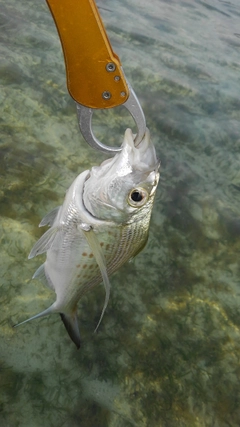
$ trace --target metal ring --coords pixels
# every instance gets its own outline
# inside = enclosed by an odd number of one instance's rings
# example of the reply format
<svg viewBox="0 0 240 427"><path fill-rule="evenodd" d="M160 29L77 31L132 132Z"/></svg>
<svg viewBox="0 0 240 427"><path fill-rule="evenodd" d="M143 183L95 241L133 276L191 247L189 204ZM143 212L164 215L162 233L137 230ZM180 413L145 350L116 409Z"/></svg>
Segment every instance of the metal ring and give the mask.
<svg viewBox="0 0 240 427"><path fill-rule="evenodd" d="M116 153L121 151L121 148L113 147L108 147L107 145L103 144L97 139L93 133L92 128L92 121L93 109L89 108L86 107L80 104L76 103L77 108L77 112L80 130L86 142L93 148L101 151L107 153L111 152L112 153Z"/></svg>
<svg viewBox="0 0 240 427"><path fill-rule="evenodd" d="M97 139L93 133L92 128L92 121L93 109L84 106L80 104L76 103L77 108L77 112L80 130L84 138L89 145L94 148L106 153L116 153L121 151L121 147L114 147L108 146L102 143ZM132 88L131 88L129 84L129 96L126 102L121 105L125 106L132 116L136 124L137 128L137 134L134 141L135 146L138 146L142 140L145 134L146 128L146 122L144 114L140 104L136 95Z"/></svg>

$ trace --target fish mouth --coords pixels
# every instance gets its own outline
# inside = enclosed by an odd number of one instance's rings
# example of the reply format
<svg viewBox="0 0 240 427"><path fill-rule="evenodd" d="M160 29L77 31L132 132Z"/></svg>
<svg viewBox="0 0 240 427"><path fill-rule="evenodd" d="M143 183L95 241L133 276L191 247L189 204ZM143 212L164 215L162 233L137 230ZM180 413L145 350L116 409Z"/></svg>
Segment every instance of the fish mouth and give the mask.
<svg viewBox="0 0 240 427"><path fill-rule="evenodd" d="M158 171L160 163L156 155L155 147L151 141L149 131L147 128L143 139L136 147L134 143L134 135L130 129L126 129L121 151L111 158L103 161L100 166L94 166L86 177L83 188L83 203L87 212L88 212L95 218L103 220L119 222L125 221L129 214L133 212L128 205L128 197L131 190L139 186L145 188L150 197L154 195L158 181L159 175Z"/></svg>
<svg viewBox="0 0 240 427"><path fill-rule="evenodd" d="M144 136L141 142L136 146L135 146L134 142L135 136L132 132L132 130L128 128L125 133L124 140L122 146L128 155L128 160L132 167L134 169L144 173L155 171L159 170L160 163L158 157L157 159L155 148L151 140L150 135L149 129L147 128ZM126 155L124 152L123 154L125 157Z"/></svg>
<svg viewBox="0 0 240 427"><path fill-rule="evenodd" d="M149 131L147 127L144 137L136 147L134 143L135 135L129 127L125 132L124 139L121 148L123 149L113 157L102 162L100 166L93 167L89 174L97 179L106 179L107 175L109 179L115 174L119 176L125 176L133 172L137 172L145 174L159 170L160 162L156 155L155 148L151 140Z"/></svg>
<svg viewBox="0 0 240 427"><path fill-rule="evenodd" d="M124 140L122 146L122 151L119 157L118 164L120 168L119 176L124 176L125 172L124 162L129 165L128 174L131 174L134 185L140 185L141 182L148 182L148 184L152 185L152 179L150 179L150 176L156 175L160 166L159 158L157 158L155 148L150 138L150 133L147 128L144 137L140 143L135 147L134 140L135 135L132 133L131 129L126 129Z"/></svg>

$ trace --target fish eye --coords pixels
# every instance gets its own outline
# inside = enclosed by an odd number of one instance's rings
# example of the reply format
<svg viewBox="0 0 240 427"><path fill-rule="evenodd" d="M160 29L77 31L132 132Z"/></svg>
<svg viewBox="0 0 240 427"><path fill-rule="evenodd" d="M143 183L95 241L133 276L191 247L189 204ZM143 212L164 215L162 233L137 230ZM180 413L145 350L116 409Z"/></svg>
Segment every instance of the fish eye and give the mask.
<svg viewBox="0 0 240 427"><path fill-rule="evenodd" d="M148 199L148 193L145 189L141 188L134 188L129 194L128 199L128 203L133 207L140 207L144 205Z"/></svg>

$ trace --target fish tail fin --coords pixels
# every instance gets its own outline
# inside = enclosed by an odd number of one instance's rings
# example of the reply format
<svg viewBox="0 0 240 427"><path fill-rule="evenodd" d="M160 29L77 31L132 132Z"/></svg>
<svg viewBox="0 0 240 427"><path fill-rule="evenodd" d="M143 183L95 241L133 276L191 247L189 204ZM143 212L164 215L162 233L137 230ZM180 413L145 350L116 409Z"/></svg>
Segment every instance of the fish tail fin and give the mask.
<svg viewBox="0 0 240 427"><path fill-rule="evenodd" d="M17 324L13 325L13 327L17 327L30 321L35 319L49 315L53 313L54 312L53 307L53 306L52 304L49 308L36 315L29 318Z"/></svg>
<svg viewBox="0 0 240 427"><path fill-rule="evenodd" d="M74 313L68 314L64 313L60 313L61 320L62 320L67 331L71 339L74 343L76 345L77 349L79 349L81 344L80 335L78 324L77 315L76 311L72 312Z"/></svg>

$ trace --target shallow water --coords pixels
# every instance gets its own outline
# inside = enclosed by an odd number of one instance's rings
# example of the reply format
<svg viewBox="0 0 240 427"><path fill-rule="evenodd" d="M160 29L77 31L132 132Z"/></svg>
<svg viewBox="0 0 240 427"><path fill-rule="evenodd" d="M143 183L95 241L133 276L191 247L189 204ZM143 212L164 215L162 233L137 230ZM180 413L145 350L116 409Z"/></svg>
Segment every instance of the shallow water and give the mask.
<svg viewBox="0 0 240 427"><path fill-rule="evenodd" d="M104 300L103 287L93 290L79 305L79 318L83 344L79 352L71 343L58 316L40 319L13 331L12 325L48 307L55 296L38 281L31 281L32 275L41 262L40 257L27 261L29 251L42 232L37 226L44 214L61 203L67 188L77 174L107 157L90 149L79 134L74 105L66 89L65 72L60 43L51 16L44 2L0 0L0 85L1 120L0 137L0 262L1 268L0 309L0 427L80 426L85 427L182 427L220 427L240 425L239 351L240 347L239 239L240 231L240 103L239 98L240 8L239 1L155 0L103 0L98 3L114 49L120 56L126 75L140 98L161 162L161 178L151 225L149 242L143 253L113 277L110 302L98 333L93 334ZM95 115L94 126L96 135L109 144L120 143L124 130L133 123L127 114L110 111Z"/></svg>

